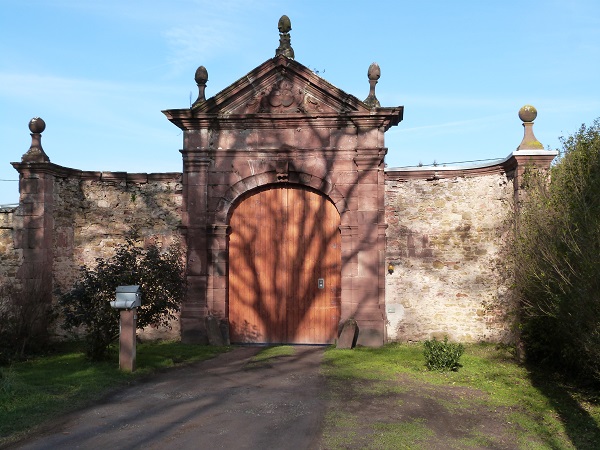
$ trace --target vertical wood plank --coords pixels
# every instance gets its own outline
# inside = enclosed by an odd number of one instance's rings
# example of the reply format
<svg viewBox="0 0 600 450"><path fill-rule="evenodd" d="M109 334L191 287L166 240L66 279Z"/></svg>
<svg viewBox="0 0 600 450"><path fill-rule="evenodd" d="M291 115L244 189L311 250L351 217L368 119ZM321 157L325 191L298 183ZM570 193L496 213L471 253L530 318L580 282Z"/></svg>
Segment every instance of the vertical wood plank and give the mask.
<svg viewBox="0 0 600 450"><path fill-rule="evenodd" d="M322 195L299 187L281 187L277 186L253 194L240 203L233 212L230 223L232 230L229 243L230 260L229 281L229 317L231 325L231 337L233 342L247 342L330 343L335 339L340 315L341 254L339 228L340 218L335 206ZM318 289L318 278L325 279L325 289Z"/></svg>

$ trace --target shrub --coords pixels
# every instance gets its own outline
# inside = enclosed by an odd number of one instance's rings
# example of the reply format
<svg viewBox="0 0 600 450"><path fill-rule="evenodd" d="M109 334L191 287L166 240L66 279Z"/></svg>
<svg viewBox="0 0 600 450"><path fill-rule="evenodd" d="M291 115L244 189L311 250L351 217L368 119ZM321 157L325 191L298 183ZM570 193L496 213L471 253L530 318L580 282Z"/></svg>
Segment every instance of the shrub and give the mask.
<svg viewBox="0 0 600 450"><path fill-rule="evenodd" d="M30 354L45 350L48 343L48 329L54 318L51 312L51 306L50 292L44 288L48 285L48 275L46 271L35 273L35 277L27 278L27 282L22 284L15 281L3 281L0 285L0 364L5 364L15 359L20 359Z"/></svg>
<svg viewBox="0 0 600 450"><path fill-rule="evenodd" d="M459 343L450 343L447 336L445 336L444 341L439 341L435 338L424 342L424 354L426 361L426 366L428 370L445 371L457 371L460 366L459 361L464 351L464 346Z"/></svg>
<svg viewBox="0 0 600 450"><path fill-rule="evenodd" d="M600 122L598 118L589 128L583 125L574 135L560 139L563 147L559 161L551 168L549 184L548 174L528 173L525 194L516 223L513 249L515 289L520 305L520 326L527 357L530 361L550 363L561 370L600 381L600 232Z"/></svg>
<svg viewBox="0 0 600 450"><path fill-rule="evenodd" d="M97 360L105 357L109 346L119 335L119 312L110 307L109 301L114 300L117 286L124 285L139 285L142 292L142 306L137 309L137 328L143 328L150 325L157 327L170 327L170 321L174 320L185 292L185 282L181 251L178 245L163 251L153 244L144 249L139 245L139 238L135 236L126 239L125 243L117 247L115 255L108 259L97 259L95 268L82 267L80 277L70 292L61 295L58 304L64 319L62 326L67 331L82 331L86 343L87 353L90 358Z"/></svg>

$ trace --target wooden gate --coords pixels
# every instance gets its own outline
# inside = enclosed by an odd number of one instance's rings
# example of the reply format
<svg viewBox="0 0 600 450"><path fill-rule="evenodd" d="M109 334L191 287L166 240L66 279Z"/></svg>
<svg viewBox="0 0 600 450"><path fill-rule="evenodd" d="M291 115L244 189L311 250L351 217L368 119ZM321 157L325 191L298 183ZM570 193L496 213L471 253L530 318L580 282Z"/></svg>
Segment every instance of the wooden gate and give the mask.
<svg viewBox="0 0 600 450"><path fill-rule="evenodd" d="M340 217L334 205L322 195L304 188L291 186L277 186L255 193L246 198L235 209L230 220L231 230L229 245L229 316L231 341L241 343L303 343L312 344L331 343L335 338L340 317L341 273Z"/></svg>

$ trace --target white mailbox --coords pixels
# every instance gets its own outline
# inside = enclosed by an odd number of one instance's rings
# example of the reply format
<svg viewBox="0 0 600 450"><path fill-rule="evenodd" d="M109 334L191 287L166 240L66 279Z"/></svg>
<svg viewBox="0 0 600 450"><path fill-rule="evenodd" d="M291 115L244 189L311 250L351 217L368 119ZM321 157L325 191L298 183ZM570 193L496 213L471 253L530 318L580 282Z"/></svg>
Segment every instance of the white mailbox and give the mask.
<svg viewBox="0 0 600 450"><path fill-rule="evenodd" d="M116 290L116 299L110 302L111 307L117 309L130 309L135 308L141 306L141 291L139 285L134 285L130 286L118 286Z"/></svg>

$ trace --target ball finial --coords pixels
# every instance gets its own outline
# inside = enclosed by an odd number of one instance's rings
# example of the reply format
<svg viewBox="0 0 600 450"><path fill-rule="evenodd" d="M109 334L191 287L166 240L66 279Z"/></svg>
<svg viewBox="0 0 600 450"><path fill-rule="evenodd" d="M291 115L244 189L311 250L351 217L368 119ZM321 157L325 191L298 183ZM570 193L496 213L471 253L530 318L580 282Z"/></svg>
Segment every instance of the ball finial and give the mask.
<svg viewBox="0 0 600 450"><path fill-rule="evenodd" d="M543 150L543 145L538 141L533 132L533 123L537 116L537 112L536 108L530 105L524 105L519 111L519 117L523 123L524 131L524 136L522 141L517 150Z"/></svg>
<svg viewBox="0 0 600 450"><path fill-rule="evenodd" d="M38 117L35 117L30 120L29 124L29 128L32 133L42 133L45 129L46 125L44 120Z"/></svg>
<svg viewBox="0 0 600 450"><path fill-rule="evenodd" d="M536 119L537 115L537 111L536 108L531 105L525 105L520 109L518 114L520 119L524 122L532 122Z"/></svg>
<svg viewBox="0 0 600 450"><path fill-rule="evenodd" d="M31 145L27 152L22 156L21 161L24 163L37 163L50 162L50 160L43 150L41 142L42 135L41 134L45 129L46 125L44 120L38 117L35 117L29 121L29 127L31 138Z"/></svg>

